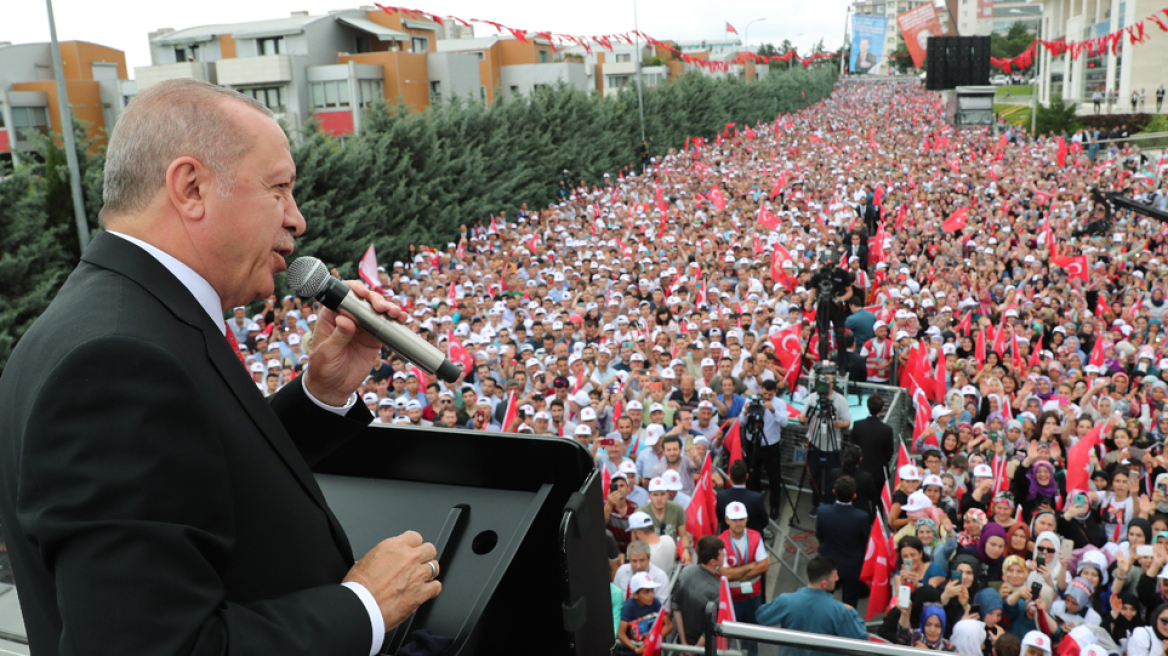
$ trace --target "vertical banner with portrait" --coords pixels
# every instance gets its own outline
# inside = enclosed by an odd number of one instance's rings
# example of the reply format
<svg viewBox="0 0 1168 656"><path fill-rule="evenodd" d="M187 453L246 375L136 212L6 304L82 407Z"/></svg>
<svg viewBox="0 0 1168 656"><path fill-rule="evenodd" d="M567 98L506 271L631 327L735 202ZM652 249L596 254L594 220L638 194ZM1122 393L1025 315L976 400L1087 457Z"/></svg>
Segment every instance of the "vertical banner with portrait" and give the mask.
<svg viewBox="0 0 1168 656"><path fill-rule="evenodd" d="M925 3L907 12L898 15L896 20L913 62L914 68L922 69L927 51L927 42L930 37L942 34L940 23L935 7L932 3Z"/></svg>
<svg viewBox="0 0 1168 656"><path fill-rule="evenodd" d="M879 16L870 16L855 14L853 18L853 39L851 47L850 64L850 73L870 73L879 62L883 54L884 43L888 18Z"/></svg>

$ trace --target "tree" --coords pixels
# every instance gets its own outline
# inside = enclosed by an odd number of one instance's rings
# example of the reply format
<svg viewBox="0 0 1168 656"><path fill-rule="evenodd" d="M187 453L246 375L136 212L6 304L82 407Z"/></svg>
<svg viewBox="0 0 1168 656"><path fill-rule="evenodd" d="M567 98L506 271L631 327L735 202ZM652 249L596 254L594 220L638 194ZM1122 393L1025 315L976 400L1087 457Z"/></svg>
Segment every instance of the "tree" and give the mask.
<svg viewBox="0 0 1168 656"><path fill-rule="evenodd" d="M1070 133L1078 129L1077 112L1077 107L1076 103L1066 104L1061 96L1055 96L1048 106L1038 105L1035 121L1035 129L1037 134L1050 134L1057 135L1064 132Z"/></svg>
<svg viewBox="0 0 1168 656"><path fill-rule="evenodd" d="M892 65L896 67L901 74L906 74L915 69L914 64L906 45L902 42L898 47L891 55L892 61Z"/></svg>
<svg viewBox="0 0 1168 656"><path fill-rule="evenodd" d="M998 58L1012 58L1017 56L1033 43L1035 37L1033 33L1029 31L1024 22L1016 21L1011 27L1006 36L996 33L991 33L991 56Z"/></svg>

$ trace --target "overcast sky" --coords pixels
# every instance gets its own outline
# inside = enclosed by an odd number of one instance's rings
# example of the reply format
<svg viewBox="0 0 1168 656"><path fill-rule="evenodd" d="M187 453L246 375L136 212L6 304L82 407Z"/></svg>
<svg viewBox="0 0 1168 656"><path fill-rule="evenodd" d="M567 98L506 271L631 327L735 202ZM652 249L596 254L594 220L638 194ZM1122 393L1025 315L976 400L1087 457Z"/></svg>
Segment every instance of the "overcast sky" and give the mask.
<svg viewBox="0 0 1168 656"><path fill-rule="evenodd" d="M123 0L54 0L58 39L88 41L124 50L132 78L134 67L150 65L147 33L163 27L179 29L205 24L228 23L284 17L293 11L308 11L315 15L335 9L359 7L359 0L348 4L341 0L292 0L288 3L250 0L197 0L190 2L147 2ZM793 1L741 0L731 3L708 0L638 0L638 13L641 30L657 39L692 40L722 38L727 20L754 46L768 41L777 45L787 38L804 52L822 38L830 50L842 44L847 0ZM528 0L501 2L474 0L412 0L405 5L437 14L491 20L520 29L587 35L616 33L634 29L632 0L595 0L585 3ZM4 6L0 16L0 42L24 43L49 40L47 16L43 0L0 0ZM493 28L476 23L476 37L494 34ZM752 24L747 35L746 25L759 18L766 19Z"/></svg>

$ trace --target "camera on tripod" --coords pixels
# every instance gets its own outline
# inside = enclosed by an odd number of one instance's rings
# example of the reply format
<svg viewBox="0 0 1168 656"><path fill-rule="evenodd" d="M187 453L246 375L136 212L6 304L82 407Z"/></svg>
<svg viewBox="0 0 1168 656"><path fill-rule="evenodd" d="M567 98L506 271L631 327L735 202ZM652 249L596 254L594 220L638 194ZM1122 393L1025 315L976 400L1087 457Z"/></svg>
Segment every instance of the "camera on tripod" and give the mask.
<svg viewBox="0 0 1168 656"><path fill-rule="evenodd" d="M835 362L823 361L814 365L812 370L813 374L812 390L817 396L817 407L823 413L829 413L834 416L834 408L832 404L834 388L833 384L838 372Z"/></svg>

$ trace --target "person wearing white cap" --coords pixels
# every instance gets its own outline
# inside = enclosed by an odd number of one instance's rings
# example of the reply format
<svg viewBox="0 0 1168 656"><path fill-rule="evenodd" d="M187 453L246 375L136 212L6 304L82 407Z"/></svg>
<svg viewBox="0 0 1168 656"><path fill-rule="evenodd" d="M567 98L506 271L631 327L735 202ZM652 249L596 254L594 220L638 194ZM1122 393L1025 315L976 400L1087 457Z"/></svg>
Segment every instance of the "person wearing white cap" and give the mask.
<svg viewBox="0 0 1168 656"><path fill-rule="evenodd" d="M889 523L893 531L897 531L911 521L905 514L905 507L911 495L918 491L923 480L923 474L917 466L912 464L905 464L898 469L899 482L892 495L892 503L889 514Z"/></svg>
<svg viewBox="0 0 1168 656"><path fill-rule="evenodd" d="M666 572L672 571L676 561L677 545L673 536L668 534L658 534L653 520L645 509L641 509L629 516L629 533L632 540L644 542L650 548L650 561ZM653 495L653 488L657 487L664 495L663 482L659 479L654 479L650 483L650 494Z"/></svg>
<svg viewBox="0 0 1168 656"><path fill-rule="evenodd" d="M633 575L630 581L631 598L627 599L621 609L620 620L616 637L624 647L623 653L640 653L644 648L645 640L633 638L643 638L649 635L662 609L662 602L655 598L655 592L659 585L644 572ZM667 612L663 617L661 625L663 635L668 635L665 631L673 632L673 624Z"/></svg>
<svg viewBox="0 0 1168 656"><path fill-rule="evenodd" d="M722 574L730 583L730 592L737 621L754 623L755 612L761 606L764 583L762 579L769 567L769 556L760 533L747 528L748 514L746 506L741 502L735 501L728 504L725 509L725 518L729 528L719 536L726 548L726 564L722 566Z"/></svg>
<svg viewBox="0 0 1168 656"><path fill-rule="evenodd" d="M640 509L650 517L654 528L659 535L673 537L686 551L682 551L682 561L688 563L688 548L691 546L686 527L686 515L684 509L676 502L669 500L669 485L662 477L650 478L649 487L650 504Z"/></svg>
<svg viewBox="0 0 1168 656"><path fill-rule="evenodd" d="M1051 656L1053 648L1053 644L1050 637L1041 631L1031 630L1022 638L1022 652L1020 656ZM1162 652L1161 645L1155 645L1156 653Z"/></svg>
<svg viewBox="0 0 1168 656"><path fill-rule="evenodd" d="M865 360L867 376L867 381L873 383L886 383L889 379L895 354L895 346L888 338L889 329L886 323L882 321L876 321L873 325L874 336L863 343L860 354ZM857 338L857 344L861 342Z"/></svg>

